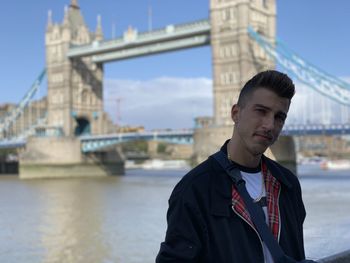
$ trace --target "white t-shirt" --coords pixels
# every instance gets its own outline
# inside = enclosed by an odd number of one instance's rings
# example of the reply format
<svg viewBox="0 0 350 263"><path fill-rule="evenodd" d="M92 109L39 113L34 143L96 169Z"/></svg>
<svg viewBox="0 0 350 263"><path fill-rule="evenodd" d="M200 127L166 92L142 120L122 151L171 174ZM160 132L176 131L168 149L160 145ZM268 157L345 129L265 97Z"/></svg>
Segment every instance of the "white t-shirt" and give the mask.
<svg viewBox="0 0 350 263"><path fill-rule="evenodd" d="M263 176L260 164L258 167L254 168L250 168L242 166L236 163L237 167L241 170L242 177L246 183L246 188L249 194L254 200L254 201L258 201L262 198L265 197L266 199L266 191ZM265 260L266 263L272 263L274 262L271 254L264 242L263 243L263 249ZM268 218L267 207L263 205L263 209L265 216L265 220L268 225L269 223Z"/></svg>
<svg viewBox="0 0 350 263"><path fill-rule="evenodd" d="M266 197L266 192L265 185L263 180L263 176L261 171L252 173L241 171L242 177L246 183L246 187L248 192L251 197L255 202L260 200L261 198ZM268 221L267 206L262 206L263 210L265 214L265 220L268 225Z"/></svg>

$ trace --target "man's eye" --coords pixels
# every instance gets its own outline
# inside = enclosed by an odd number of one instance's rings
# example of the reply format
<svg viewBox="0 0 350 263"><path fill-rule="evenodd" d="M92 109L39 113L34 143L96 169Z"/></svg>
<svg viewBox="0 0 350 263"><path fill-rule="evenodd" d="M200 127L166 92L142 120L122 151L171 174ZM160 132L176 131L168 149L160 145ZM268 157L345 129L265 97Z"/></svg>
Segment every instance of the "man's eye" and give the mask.
<svg viewBox="0 0 350 263"><path fill-rule="evenodd" d="M265 109L261 109L259 108L255 110L260 113L265 113L267 111Z"/></svg>
<svg viewBox="0 0 350 263"><path fill-rule="evenodd" d="M276 118L279 122L284 123L286 118L287 117L281 116L276 116Z"/></svg>

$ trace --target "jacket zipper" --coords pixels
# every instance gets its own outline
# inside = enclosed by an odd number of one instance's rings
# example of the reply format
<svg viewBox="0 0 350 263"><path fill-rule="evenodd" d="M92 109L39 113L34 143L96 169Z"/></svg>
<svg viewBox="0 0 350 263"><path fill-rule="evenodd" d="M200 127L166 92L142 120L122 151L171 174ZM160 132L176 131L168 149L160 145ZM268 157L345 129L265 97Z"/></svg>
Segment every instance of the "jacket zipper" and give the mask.
<svg viewBox="0 0 350 263"><path fill-rule="evenodd" d="M251 222L249 222L234 209L234 206L232 206L232 209L236 215L237 215L252 228L258 237L261 245L261 250L263 255L264 261L264 263L266 263L266 256L264 252L263 243L263 241L262 241L260 236L257 231L254 227L254 226L249 223Z"/></svg>

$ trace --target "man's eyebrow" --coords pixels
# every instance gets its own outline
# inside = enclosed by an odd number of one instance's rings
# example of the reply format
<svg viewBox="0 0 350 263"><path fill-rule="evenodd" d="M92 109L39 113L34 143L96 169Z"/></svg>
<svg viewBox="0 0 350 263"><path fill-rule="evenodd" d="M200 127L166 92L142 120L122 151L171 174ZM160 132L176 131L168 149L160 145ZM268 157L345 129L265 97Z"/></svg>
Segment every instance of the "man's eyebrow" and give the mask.
<svg viewBox="0 0 350 263"><path fill-rule="evenodd" d="M271 108L261 104L254 104L254 107L258 107L263 108L268 110L272 109Z"/></svg>
<svg viewBox="0 0 350 263"><path fill-rule="evenodd" d="M255 107L260 107L266 109L270 109L270 107L268 107L262 104L256 103L258 104L254 104Z"/></svg>

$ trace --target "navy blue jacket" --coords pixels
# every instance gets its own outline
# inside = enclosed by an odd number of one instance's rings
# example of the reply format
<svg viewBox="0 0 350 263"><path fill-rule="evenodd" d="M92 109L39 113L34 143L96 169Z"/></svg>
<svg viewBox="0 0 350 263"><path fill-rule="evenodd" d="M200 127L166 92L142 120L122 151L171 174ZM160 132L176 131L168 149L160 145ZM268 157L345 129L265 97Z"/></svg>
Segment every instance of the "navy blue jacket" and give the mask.
<svg viewBox="0 0 350 263"><path fill-rule="evenodd" d="M184 176L176 186L171 194L167 216L168 225L165 240L161 245L156 261L158 263L174 262L223 263L255 263L264 262L264 257L260 239L254 229L233 212L231 205L232 184L229 177L217 162L213 158L209 158ZM303 223L306 215L301 195L300 185L296 176L291 172L277 163L263 156L263 160L272 174L281 184L281 189L279 201L281 227L279 243L285 253L296 260L305 259L303 239ZM220 149L226 153L226 144Z"/></svg>

